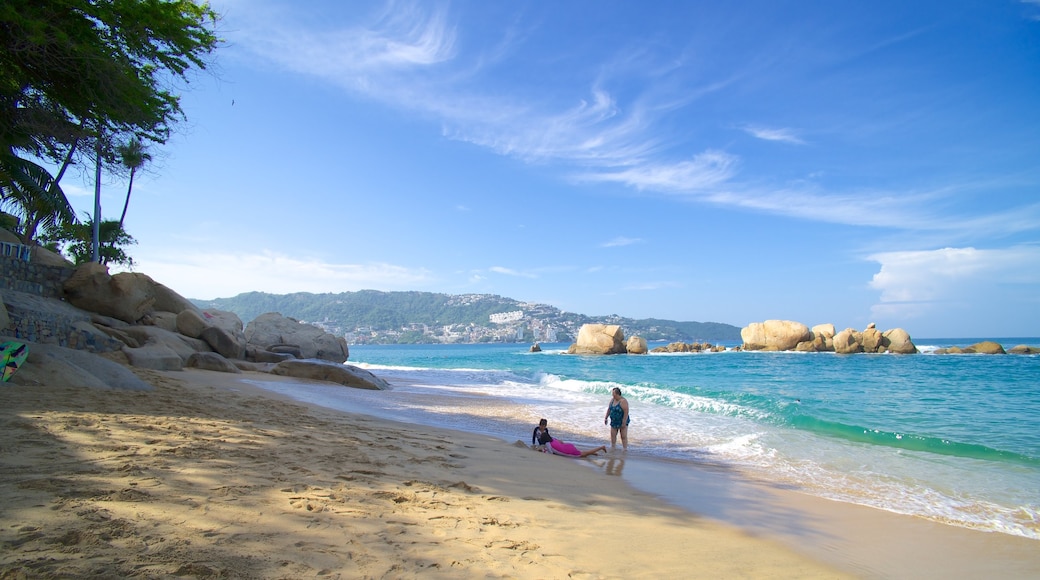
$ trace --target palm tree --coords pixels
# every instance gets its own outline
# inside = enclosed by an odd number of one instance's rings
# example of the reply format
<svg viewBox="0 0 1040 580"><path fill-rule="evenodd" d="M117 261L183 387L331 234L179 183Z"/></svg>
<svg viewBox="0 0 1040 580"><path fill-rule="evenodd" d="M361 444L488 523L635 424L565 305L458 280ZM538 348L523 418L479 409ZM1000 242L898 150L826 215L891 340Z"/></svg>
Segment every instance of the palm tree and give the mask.
<svg viewBox="0 0 1040 580"><path fill-rule="evenodd" d="M130 177L123 210L119 222L120 229L122 228L128 208L135 174L137 170L147 162L151 160L151 156L146 149L140 140L135 136L130 139L127 143L119 146L118 151L122 164L130 170Z"/></svg>
<svg viewBox="0 0 1040 580"><path fill-rule="evenodd" d="M56 228L76 221L75 214L64 193L50 174L37 164L18 157L11 153L0 153L0 206L13 205L23 218L24 224L19 233L23 243L32 245L35 241L37 227L42 226L46 229Z"/></svg>

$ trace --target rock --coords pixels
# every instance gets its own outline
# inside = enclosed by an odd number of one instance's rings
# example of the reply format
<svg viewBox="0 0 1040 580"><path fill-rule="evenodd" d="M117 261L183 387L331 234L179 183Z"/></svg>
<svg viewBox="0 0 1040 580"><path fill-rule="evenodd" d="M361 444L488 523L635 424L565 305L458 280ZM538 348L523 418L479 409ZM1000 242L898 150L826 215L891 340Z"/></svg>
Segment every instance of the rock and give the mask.
<svg viewBox="0 0 1040 580"><path fill-rule="evenodd" d="M177 314L184 310L199 310L194 305L165 286L156 282L146 275L138 273L125 272L109 275L107 266L92 262L77 267L69 278L63 283L63 290L69 303L81 309L113 317L131 324L137 323L146 315L156 312L167 312Z"/></svg>
<svg viewBox="0 0 1040 580"><path fill-rule="evenodd" d="M125 347L123 351L132 366L155 370L182 370L184 361L178 353L166 345L157 343L149 343L137 348Z"/></svg>
<svg viewBox="0 0 1040 580"><path fill-rule="evenodd" d="M245 358L246 346L244 342L226 330L215 326L211 326L204 329L199 338L205 342L216 352L229 359L241 359Z"/></svg>
<svg viewBox="0 0 1040 580"><path fill-rule="evenodd" d="M152 386L138 377L129 369L118 363L88 352L70 349L54 345L29 342L29 355L26 362L10 380L11 385L58 385L87 388L133 390L152 390Z"/></svg>
<svg viewBox="0 0 1040 580"><path fill-rule="evenodd" d="M300 347L295 345L281 344L270 345L268 349L269 352L280 355L288 355L288 358L295 358L300 359L304 358Z"/></svg>
<svg viewBox="0 0 1040 580"><path fill-rule="evenodd" d="M0 332L6 329L11 326L11 321L7 311L6 304L0 299Z"/></svg>
<svg viewBox="0 0 1040 580"><path fill-rule="evenodd" d="M625 353L624 335L620 325L584 324L579 331L576 343L571 345L567 354L620 354Z"/></svg>
<svg viewBox="0 0 1040 580"><path fill-rule="evenodd" d="M151 345L161 345L178 354L181 360L181 365L195 352L212 350L205 342L174 333L152 326L130 326L123 331L140 344L141 348Z"/></svg>
<svg viewBox="0 0 1040 580"><path fill-rule="evenodd" d="M239 360L230 360L231 363L242 371L271 373L275 363L262 363Z"/></svg>
<svg viewBox="0 0 1040 580"><path fill-rule="evenodd" d="M271 374L332 382L355 388L374 390L384 390L389 388L389 384L369 371L348 365L338 364L327 361L310 359L312 360L290 360L279 363L271 369Z"/></svg>
<svg viewBox="0 0 1040 580"><path fill-rule="evenodd" d="M179 333L192 338L199 338L203 330L208 327L208 323L201 313L193 310L186 310L177 314L176 323L176 328Z"/></svg>
<svg viewBox="0 0 1040 580"><path fill-rule="evenodd" d="M834 325L829 323L812 326L811 331L814 337L834 338L836 332Z"/></svg>
<svg viewBox="0 0 1040 580"><path fill-rule="evenodd" d="M294 345L299 348L302 358L326 360L340 364L348 359L349 352L345 339L331 334L316 326L301 323L296 320L277 313L267 313L261 315L247 325L244 333L247 345L251 345L263 350L277 351L270 345Z"/></svg>
<svg viewBox="0 0 1040 580"><path fill-rule="evenodd" d="M1035 347L1024 345L1018 345L1006 351L1010 354L1040 354L1040 347Z"/></svg>
<svg viewBox="0 0 1040 580"><path fill-rule="evenodd" d="M834 352L841 354L849 354L863 352L863 348L861 340L861 333L851 328L848 328L837 333L833 340L833 344Z"/></svg>
<svg viewBox="0 0 1040 580"><path fill-rule="evenodd" d="M142 324L155 326L171 332L178 332L177 321L177 315L171 312L161 311L154 311L142 317L139 322Z"/></svg>
<svg viewBox="0 0 1040 580"><path fill-rule="evenodd" d="M134 281L146 287L149 294L154 301L153 306L154 310L168 312L176 314L186 310L190 310L198 312L199 308L190 301L166 286L158 282L143 274L135 274L143 279ZM121 276L123 274L117 274L113 277Z"/></svg>
<svg viewBox="0 0 1040 580"><path fill-rule="evenodd" d="M32 263L58 267L70 268L74 267L74 264L58 254L41 246L36 245L32 247L31 251L30 260Z"/></svg>
<svg viewBox="0 0 1040 580"><path fill-rule="evenodd" d="M913 354L918 352L909 335L903 328L896 328L884 332L882 344L884 349L888 352L896 354Z"/></svg>
<svg viewBox="0 0 1040 580"><path fill-rule="evenodd" d="M530 352L541 352L542 350L539 344L538 343L534 343L530 348Z"/></svg>
<svg viewBox="0 0 1040 580"><path fill-rule="evenodd" d="M629 354L647 354L648 350L648 346L645 338L634 336L629 338L626 344L626 349Z"/></svg>
<svg viewBox="0 0 1040 580"><path fill-rule="evenodd" d="M860 335L860 341L863 352L872 353L882 352L884 349L882 345L883 339L882 333L876 329L875 325L872 322Z"/></svg>
<svg viewBox="0 0 1040 580"><path fill-rule="evenodd" d="M278 363L287 360L298 358L292 354L286 353L277 353L265 350L249 345L246 350L246 360L258 363Z"/></svg>
<svg viewBox="0 0 1040 580"><path fill-rule="evenodd" d="M72 274L62 285L67 301L78 308L108 316L133 324L151 311L154 301L147 296L147 292L139 286L131 283L135 280L125 277L117 279L109 275L107 266L94 262L90 262L77 267Z"/></svg>
<svg viewBox="0 0 1040 580"><path fill-rule="evenodd" d="M189 357L185 364L186 367L196 368L204 370L229 373L242 373L240 369L218 353L204 353L196 352Z"/></svg>
<svg viewBox="0 0 1040 580"><path fill-rule="evenodd" d="M784 351L794 349L798 343L811 340L812 336L808 327L801 323L783 320L768 320L762 323L752 323L742 329L741 334L744 350L755 350Z"/></svg>
<svg viewBox="0 0 1040 580"><path fill-rule="evenodd" d="M982 341L984 342L977 343L966 348L965 351L969 353L984 354L1007 354L1001 344L991 341Z"/></svg>
<svg viewBox="0 0 1040 580"><path fill-rule="evenodd" d="M812 341L804 341L797 344L793 350L797 352L818 352L817 346L815 341L816 339Z"/></svg>
<svg viewBox="0 0 1040 580"><path fill-rule="evenodd" d="M200 313L208 325L217 327L225 330L232 334L242 335L244 344L244 326L242 321L237 314L227 311L223 311L215 309L206 309Z"/></svg>

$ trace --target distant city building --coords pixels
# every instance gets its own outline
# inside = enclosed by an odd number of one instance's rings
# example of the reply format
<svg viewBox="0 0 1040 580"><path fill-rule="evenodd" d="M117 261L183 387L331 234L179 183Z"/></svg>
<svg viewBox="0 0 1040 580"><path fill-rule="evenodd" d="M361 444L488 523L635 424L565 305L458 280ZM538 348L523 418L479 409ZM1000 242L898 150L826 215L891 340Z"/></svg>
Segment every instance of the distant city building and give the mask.
<svg viewBox="0 0 1040 580"><path fill-rule="evenodd" d="M491 322L497 324L504 324L518 321L523 318L523 311L511 311L513 312L491 314L489 317Z"/></svg>

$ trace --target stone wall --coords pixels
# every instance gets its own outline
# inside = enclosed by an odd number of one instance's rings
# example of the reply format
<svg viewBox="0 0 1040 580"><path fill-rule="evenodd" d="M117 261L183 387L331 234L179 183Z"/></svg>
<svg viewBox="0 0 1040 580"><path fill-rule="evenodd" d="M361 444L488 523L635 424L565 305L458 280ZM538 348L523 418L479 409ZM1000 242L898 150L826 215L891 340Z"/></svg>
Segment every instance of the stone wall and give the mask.
<svg viewBox="0 0 1040 580"><path fill-rule="evenodd" d="M29 262L11 257L0 257L0 288L33 294L40 297L61 299L62 293L62 286L64 282L73 272L71 268L51 266Z"/></svg>
<svg viewBox="0 0 1040 580"><path fill-rule="evenodd" d="M52 344L68 348L93 352L106 352L121 349L122 343L100 332L91 323L91 314L70 305L62 300L62 284L73 272L72 268L43 265L0 256L0 298L7 313L10 323L7 328L0 328L0 335L13 337L33 343Z"/></svg>

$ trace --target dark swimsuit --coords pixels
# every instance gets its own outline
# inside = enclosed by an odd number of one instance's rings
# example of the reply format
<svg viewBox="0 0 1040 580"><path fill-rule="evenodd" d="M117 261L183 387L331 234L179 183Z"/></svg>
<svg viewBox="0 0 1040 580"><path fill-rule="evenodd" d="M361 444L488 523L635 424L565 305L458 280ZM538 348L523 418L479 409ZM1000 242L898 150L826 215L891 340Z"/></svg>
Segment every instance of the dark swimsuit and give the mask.
<svg viewBox="0 0 1040 580"><path fill-rule="evenodd" d="M608 406L610 423L611 428L620 428L623 419L625 415L624 410L618 401L617 405L612 401ZM631 421L630 415L624 426L627 426Z"/></svg>
<svg viewBox="0 0 1040 580"><path fill-rule="evenodd" d="M544 445L549 443L554 440L550 435L547 429L540 434L537 426L532 433L532 445L536 444L540 445Z"/></svg>

